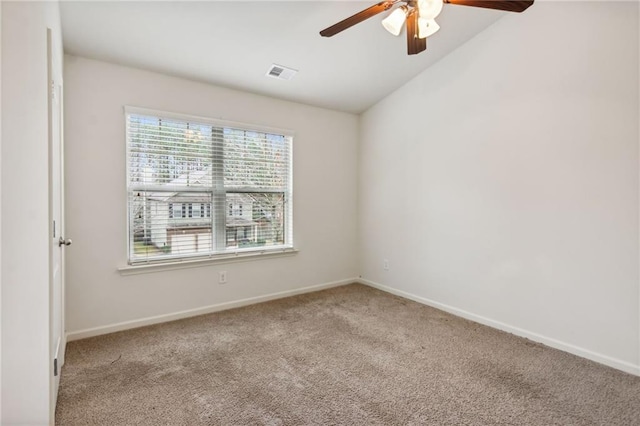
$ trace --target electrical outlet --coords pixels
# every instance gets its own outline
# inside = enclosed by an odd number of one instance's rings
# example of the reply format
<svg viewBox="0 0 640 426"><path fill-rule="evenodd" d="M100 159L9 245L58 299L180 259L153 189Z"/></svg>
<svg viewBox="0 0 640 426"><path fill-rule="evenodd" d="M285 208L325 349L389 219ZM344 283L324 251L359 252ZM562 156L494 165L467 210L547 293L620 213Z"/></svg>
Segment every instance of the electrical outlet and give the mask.
<svg viewBox="0 0 640 426"><path fill-rule="evenodd" d="M220 271L219 274L219 284L226 284L227 282L227 271Z"/></svg>
<svg viewBox="0 0 640 426"><path fill-rule="evenodd" d="M386 272L387 271L390 269L389 264L389 260L387 259L383 259L383 268Z"/></svg>

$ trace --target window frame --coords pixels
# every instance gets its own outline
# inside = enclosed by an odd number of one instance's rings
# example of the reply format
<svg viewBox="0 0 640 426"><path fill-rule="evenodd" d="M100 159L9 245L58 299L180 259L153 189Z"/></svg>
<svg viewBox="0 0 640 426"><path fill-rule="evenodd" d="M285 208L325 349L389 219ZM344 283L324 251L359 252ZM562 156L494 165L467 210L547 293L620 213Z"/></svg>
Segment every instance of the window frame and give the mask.
<svg viewBox="0 0 640 426"><path fill-rule="evenodd" d="M294 253L298 251L294 246L293 233L293 145L295 134L292 130L219 119L131 106L125 106L123 110L125 135L125 203L126 211L127 267L118 269L123 270L141 267L147 268L155 265L162 268L174 264L192 264L204 261L227 261L231 258L243 258L250 259L255 257L270 256L279 253ZM287 138L288 150L288 170L287 183L285 191L273 191L283 194L284 200L283 212L284 216L283 227L284 243L279 245L256 247L238 247L221 250L213 246L211 252L161 256L143 259L134 259L132 250L134 238L131 228L130 193L135 190L130 185L130 134L128 125L129 115L141 115L170 120L177 120L221 128L227 128L252 132L280 135ZM221 172L218 176L214 175L214 181L212 187L202 187L203 191L197 191L211 194L212 199L208 206L206 218L210 218L212 225L211 238L215 239L217 235L222 237L222 242L226 244L226 229L225 200L226 194L239 192L233 189L228 192L223 183L224 177ZM216 199L223 200L216 210ZM270 193L256 190L255 193Z"/></svg>

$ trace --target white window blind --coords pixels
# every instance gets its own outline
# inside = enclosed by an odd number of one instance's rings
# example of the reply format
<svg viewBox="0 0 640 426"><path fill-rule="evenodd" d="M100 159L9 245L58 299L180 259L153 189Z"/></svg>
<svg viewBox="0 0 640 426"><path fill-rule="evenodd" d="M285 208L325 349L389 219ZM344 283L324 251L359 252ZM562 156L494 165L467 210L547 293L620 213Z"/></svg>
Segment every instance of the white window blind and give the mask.
<svg viewBox="0 0 640 426"><path fill-rule="evenodd" d="M267 251L292 248L292 183L291 162L292 136L283 133L254 130L209 120L127 108L126 115L129 264L172 261L200 257L214 257L238 252Z"/></svg>

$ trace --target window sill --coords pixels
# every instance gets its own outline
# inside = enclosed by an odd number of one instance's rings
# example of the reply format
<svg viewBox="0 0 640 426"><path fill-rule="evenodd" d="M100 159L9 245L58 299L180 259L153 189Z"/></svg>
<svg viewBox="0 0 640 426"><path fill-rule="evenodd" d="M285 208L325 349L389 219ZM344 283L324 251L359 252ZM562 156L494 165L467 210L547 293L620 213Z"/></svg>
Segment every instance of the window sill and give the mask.
<svg viewBox="0 0 640 426"><path fill-rule="evenodd" d="M220 264L225 264L252 261L278 257L291 256L297 254L299 250L292 248L287 249L265 250L261 251L241 252L219 255L209 258L186 260L181 260L140 264L123 266L117 268L122 276L158 272L181 269L203 267Z"/></svg>

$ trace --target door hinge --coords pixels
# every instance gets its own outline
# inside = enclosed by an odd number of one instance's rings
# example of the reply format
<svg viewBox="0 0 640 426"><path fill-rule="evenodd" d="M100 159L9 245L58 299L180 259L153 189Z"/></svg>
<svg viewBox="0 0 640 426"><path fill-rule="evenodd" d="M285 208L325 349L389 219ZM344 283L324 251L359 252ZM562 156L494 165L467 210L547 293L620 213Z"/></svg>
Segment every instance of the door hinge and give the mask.
<svg viewBox="0 0 640 426"><path fill-rule="evenodd" d="M57 376L58 374L58 359L56 358L54 358L53 363L54 376Z"/></svg>

